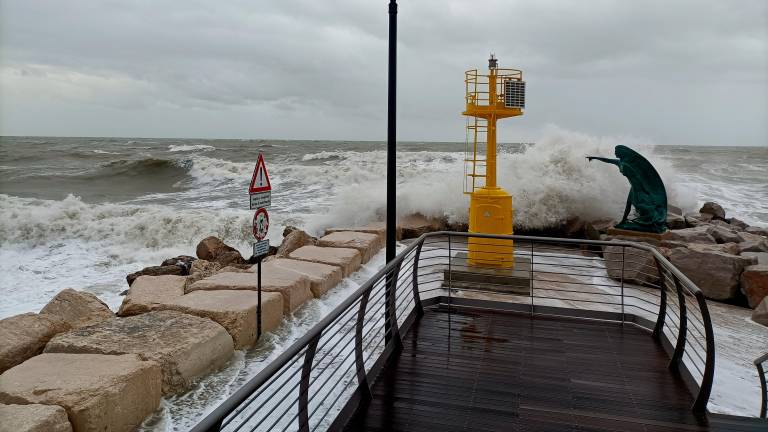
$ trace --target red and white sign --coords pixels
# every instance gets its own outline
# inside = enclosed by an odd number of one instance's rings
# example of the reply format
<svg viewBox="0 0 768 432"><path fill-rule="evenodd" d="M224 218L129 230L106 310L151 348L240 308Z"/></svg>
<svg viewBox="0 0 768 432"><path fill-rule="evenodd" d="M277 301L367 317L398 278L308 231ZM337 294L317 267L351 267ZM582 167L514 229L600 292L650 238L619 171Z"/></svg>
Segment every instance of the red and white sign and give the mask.
<svg viewBox="0 0 768 432"><path fill-rule="evenodd" d="M253 194L271 191L271 185L268 174L262 154L260 152L253 174L249 189L249 194Z"/></svg>
<svg viewBox="0 0 768 432"><path fill-rule="evenodd" d="M253 219L253 234L256 239L260 241L264 239L268 233L269 225L269 216L267 210L264 208L259 208L255 213Z"/></svg>

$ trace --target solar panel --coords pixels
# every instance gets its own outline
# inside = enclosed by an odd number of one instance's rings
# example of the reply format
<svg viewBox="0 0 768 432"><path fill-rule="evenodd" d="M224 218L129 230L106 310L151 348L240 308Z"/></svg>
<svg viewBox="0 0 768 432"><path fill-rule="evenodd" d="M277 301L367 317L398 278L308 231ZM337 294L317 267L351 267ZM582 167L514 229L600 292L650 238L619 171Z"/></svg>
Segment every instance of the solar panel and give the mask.
<svg viewBox="0 0 768 432"><path fill-rule="evenodd" d="M505 107L510 108L525 108L525 82L523 81L513 80L512 79L504 81L504 97Z"/></svg>

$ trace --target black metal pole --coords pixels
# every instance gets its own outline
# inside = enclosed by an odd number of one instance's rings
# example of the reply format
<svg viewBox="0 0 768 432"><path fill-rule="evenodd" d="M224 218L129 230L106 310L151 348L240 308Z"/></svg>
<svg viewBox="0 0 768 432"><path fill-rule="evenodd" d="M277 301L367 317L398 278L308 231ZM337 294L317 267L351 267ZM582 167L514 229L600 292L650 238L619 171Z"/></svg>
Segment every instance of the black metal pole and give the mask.
<svg viewBox="0 0 768 432"><path fill-rule="evenodd" d="M257 341L260 337L262 332L262 282L262 264L263 256L260 256L257 260L257 269L258 273L257 284Z"/></svg>
<svg viewBox="0 0 768 432"><path fill-rule="evenodd" d="M395 257L396 229L396 62L397 16L398 8L396 0L389 0L389 43L388 66L388 114L387 137L387 201L386 224L386 261L390 262Z"/></svg>

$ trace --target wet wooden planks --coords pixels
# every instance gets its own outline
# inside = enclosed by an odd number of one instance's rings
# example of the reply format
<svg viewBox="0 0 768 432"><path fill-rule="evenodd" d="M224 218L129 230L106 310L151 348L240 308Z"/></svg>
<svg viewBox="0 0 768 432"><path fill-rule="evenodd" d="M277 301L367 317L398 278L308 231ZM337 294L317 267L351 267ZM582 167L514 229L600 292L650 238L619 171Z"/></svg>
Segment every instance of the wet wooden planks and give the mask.
<svg viewBox="0 0 768 432"><path fill-rule="evenodd" d="M629 325L555 318L531 318L527 315L461 309L450 312L436 307L429 309L423 318L403 337L404 349L400 356L384 370L372 387L373 399L346 427L349 431L622 431L758 430L750 428L706 426L689 411L693 400L682 381L667 370L668 357L646 332Z"/></svg>

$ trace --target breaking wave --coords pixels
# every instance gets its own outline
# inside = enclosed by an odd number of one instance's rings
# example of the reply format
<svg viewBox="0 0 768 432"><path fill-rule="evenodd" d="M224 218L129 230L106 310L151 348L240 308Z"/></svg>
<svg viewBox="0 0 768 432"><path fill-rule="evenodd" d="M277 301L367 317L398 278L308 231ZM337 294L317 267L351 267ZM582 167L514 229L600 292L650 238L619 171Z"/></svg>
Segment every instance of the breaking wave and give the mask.
<svg viewBox="0 0 768 432"><path fill-rule="evenodd" d="M168 145L168 152L180 152L201 151L210 151L215 150L215 147L208 145Z"/></svg>

